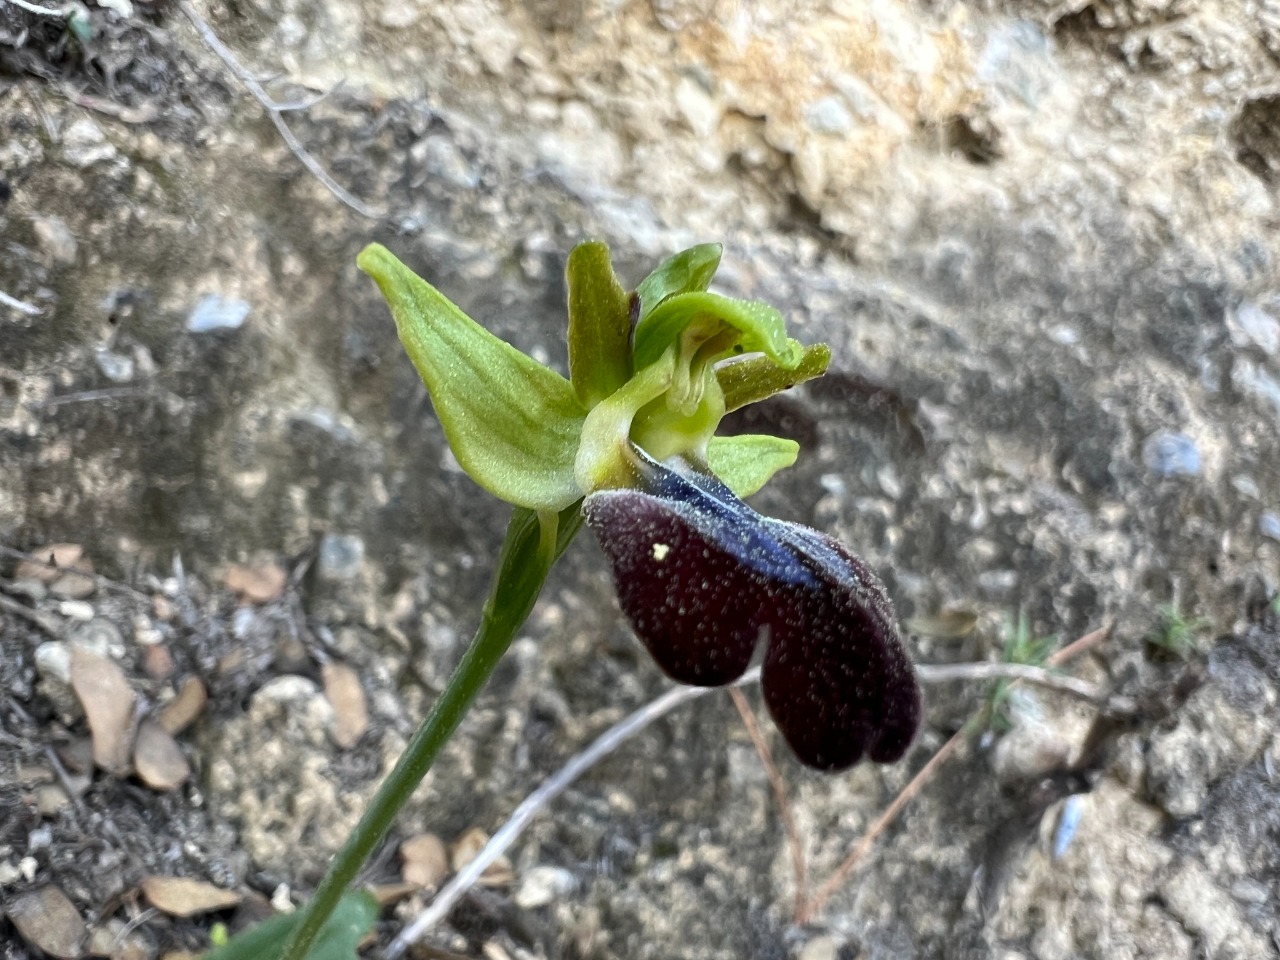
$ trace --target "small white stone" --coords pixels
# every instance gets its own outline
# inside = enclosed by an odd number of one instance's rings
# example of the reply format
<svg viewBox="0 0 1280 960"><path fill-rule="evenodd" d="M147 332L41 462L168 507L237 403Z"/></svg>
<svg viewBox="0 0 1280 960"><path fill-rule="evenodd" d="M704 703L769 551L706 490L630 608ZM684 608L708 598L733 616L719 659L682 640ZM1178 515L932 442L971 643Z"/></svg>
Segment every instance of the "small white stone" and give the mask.
<svg viewBox="0 0 1280 960"><path fill-rule="evenodd" d="M290 889L287 884L281 883L275 889L270 900L271 905L277 912L286 914L294 912L295 906L291 899Z"/></svg>
<svg viewBox="0 0 1280 960"><path fill-rule="evenodd" d="M37 672L42 678L64 684L70 684L70 647L63 641L48 641L39 645L35 652L35 663Z"/></svg>
<svg viewBox="0 0 1280 960"><path fill-rule="evenodd" d="M686 76L677 85L675 92L675 102L685 120L696 135L700 137L706 137L713 133L719 125L723 110L722 105L714 100L699 83Z"/></svg>
<svg viewBox="0 0 1280 960"><path fill-rule="evenodd" d="M74 620L85 622L92 620L94 616L94 609L88 602L80 600L64 600L59 603L58 608L62 615Z"/></svg>
<svg viewBox="0 0 1280 960"><path fill-rule="evenodd" d="M79 168L85 168L97 162L113 159L117 156L116 148L108 141L101 127L89 117L83 117L76 121L65 131L62 142L63 154L68 163Z"/></svg>
<svg viewBox="0 0 1280 960"><path fill-rule="evenodd" d="M805 119L809 127L816 132L825 134L840 135L848 133L853 128L853 118L842 97L833 95L817 100L806 108Z"/></svg>
<svg viewBox="0 0 1280 960"><path fill-rule="evenodd" d="M576 880L571 872L562 868L544 865L533 868L526 873L514 898L516 905L522 909L535 909L550 904L557 898L571 893L576 888Z"/></svg>

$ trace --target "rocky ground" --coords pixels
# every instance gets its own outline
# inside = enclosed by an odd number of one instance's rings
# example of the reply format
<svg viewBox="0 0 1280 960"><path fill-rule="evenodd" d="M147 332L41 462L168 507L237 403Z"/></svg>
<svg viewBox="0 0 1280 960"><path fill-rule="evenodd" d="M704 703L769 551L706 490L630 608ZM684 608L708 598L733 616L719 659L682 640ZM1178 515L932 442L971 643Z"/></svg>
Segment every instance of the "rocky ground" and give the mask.
<svg viewBox="0 0 1280 960"><path fill-rule="evenodd" d="M1108 712L1023 686L984 731L967 736L832 899L808 924L795 925L796 880L777 805L733 705L707 696L660 722L598 766L547 811L421 956L687 958L1259 958L1280 955L1280 7L1273 0L109 2L46 17L0 0L0 955L149 958L202 950L215 922L233 927L300 899L429 705L472 631L505 512L457 469L373 285L353 268L363 244L377 239L507 340L562 369L564 255L579 238L613 245L619 272L634 283L658 257L695 241L723 240L725 292L777 303L801 340L831 342L831 375L755 411L739 428L796 437L799 465L755 498L758 509L835 532L882 571L922 663L1000 659L1025 613L1025 641L1056 637L1061 645L1104 625L1111 633L1068 668L1134 707ZM668 686L621 622L589 536L555 571L527 628L399 826L395 841L433 835L446 847L492 832L542 779L614 721ZM919 744L901 765L832 777L802 770L772 738L815 883L937 749L990 697L988 684L932 685ZM187 14L196 11L278 103L300 142L370 216L344 204L287 147L268 113L231 72ZM420 866L429 889L405 893L383 911L384 945L454 867L429 839L424 867L389 849L367 880L394 884ZM50 555L69 568L52 572L11 551Z"/></svg>

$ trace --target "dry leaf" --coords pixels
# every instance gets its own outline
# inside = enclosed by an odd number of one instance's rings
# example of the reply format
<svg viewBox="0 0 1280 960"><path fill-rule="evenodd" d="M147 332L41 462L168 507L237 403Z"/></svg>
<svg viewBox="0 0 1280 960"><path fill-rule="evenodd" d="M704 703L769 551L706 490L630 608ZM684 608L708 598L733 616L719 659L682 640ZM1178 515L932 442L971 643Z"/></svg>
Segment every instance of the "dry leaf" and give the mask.
<svg viewBox="0 0 1280 960"><path fill-rule="evenodd" d="M73 645L71 653L71 684L86 714L93 740L93 758L99 766L113 773L119 773L127 769L130 751L130 736L134 713L135 695L119 667L110 659L81 646Z"/></svg>
<svg viewBox="0 0 1280 960"><path fill-rule="evenodd" d="M59 597L82 598L91 595L97 586L93 577L94 567L80 544L58 543L34 549L31 553L35 560L23 560L16 566L14 579L34 579L48 585L50 592Z"/></svg>
<svg viewBox="0 0 1280 960"><path fill-rule="evenodd" d="M279 598L283 592L287 577L283 568L273 563L268 563L254 566L232 565L224 572L223 581L228 588L239 595L242 600L255 604L263 604Z"/></svg>
<svg viewBox="0 0 1280 960"><path fill-rule="evenodd" d="M954 640L963 638L973 632L977 625L978 617L973 610L946 609L933 616L923 615L911 618L906 622L907 630L925 637L942 640Z"/></svg>
<svg viewBox="0 0 1280 960"><path fill-rule="evenodd" d="M449 873L448 857L444 844L438 836L430 833L421 833L406 840L401 844L399 852L402 860L402 877L408 883L415 884L429 891L435 891Z"/></svg>
<svg viewBox="0 0 1280 960"><path fill-rule="evenodd" d="M488 835L478 827L473 827L464 833L450 848L450 864L454 872L459 871L478 856L489 840ZM514 872L510 861L505 857L500 857L483 871L478 882L482 885L492 887L506 886L514 881Z"/></svg>
<svg viewBox="0 0 1280 960"><path fill-rule="evenodd" d="M86 934L86 925L73 904L58 887L46 886L37 890L18 895L7 904L6 913L25 941L59 960L76 960L81 954L80 946Z"/></svg>
<svg viewBox="0 0 1280 960"><path fill-rule="evenodd" d="M139 727L134 750L134 766L138 775L146 785L156 790L165 791L175 789L189 778L191 769L179 746L170 734L157 723L145 720Z"/></svg>
<svg viewBox="0 0 1280 960"><path fill-rule="evenodd" d="M170 734L176 735L190 725L202 711L207 701L206 687L199 678L192 676L185 680L176 698L162 709L157 719L160 727Z"/></svg>
<svg viewBox="0 0 1280 960"><path fill-rule="evenodd" d="M172 675L176 668L173 658L167 647L162 644L154 644L144 648L143 655L143 669L150 678L158 681L166 679Z"/></svg>
<svg viewBox="0 0 1280 960"><path fill-rule="evenodd" d="M367 888L377 901L380 907L384 908L395 904L409 896L420 891L421 885L410 882L382 884L372 884Z"/></svg>
<svg viewBox="0 0 1280 960"><path fill-rule="evenodd" d="M325 694L334 710L334 718L331 730L332 739L340 748L349 749L355 745L368 727L368 715L365 697L358 675L350 666L338 663L326 663L322 670Z"/></svg>
<svg viewBox="0 0 1280 960"><path fill-rule="evenodd" d="M67 569L80 570L84 572L91 572L93 568L81 545L72 543L57 543L35 548L29 552L34 559L20 561L15 568L14 579L35 579L47 584L52 583Z"/></svg>
<svg viewBox="0 0 1280 960"><path fill-rule="evenodd" d="M149 902L157 909L172 916L189 917L204 913L226 909L238 905L242 899L241 894L190 878L151 876L142 881L141 888Z"/></svg>
<svg viewBox="0 0 1280 960"><path fill-rule="evenodd" d="M85 737L79 737L57 747L57 754L70 773L88 775L92 773L93 767L93 756L91 739Z"/></svg>
<svg viewBox="0 0 1280 960"><path fill-rule="evenodd" d="M36 789L36 804L38 812L43 816L50 817L55 815L71 801L63 786L55 784L45 784Z"/></svg>

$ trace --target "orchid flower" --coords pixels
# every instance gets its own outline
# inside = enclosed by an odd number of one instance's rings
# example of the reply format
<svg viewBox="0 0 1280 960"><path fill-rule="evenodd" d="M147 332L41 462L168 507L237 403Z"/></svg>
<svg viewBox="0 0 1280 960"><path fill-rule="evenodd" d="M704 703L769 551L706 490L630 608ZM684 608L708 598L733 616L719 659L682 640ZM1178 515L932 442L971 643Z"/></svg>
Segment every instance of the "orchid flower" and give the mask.
<svg viewBox="0 0 1280 960"><path fill-rule="evenodd" d="M825 345L804 346L788 337L780 312L763 303L733 299L707 291L720 260L719 245L701 245L672 256L629 293L615 277L605 245L585 242L568 259L568 380L486 331L381 246L367 247L358 263L377 283L392 309L402 342L425 383L458 463L482 488L511 503L537 533L538 583L583 520L595 532L611 568L622 610L661 669L679 683L719 687L740 678L763 641L762 686L767 707L798 759L815 768L838 771L859 761L896 762L910 745L922 713L919 692L885 588L867 565L831 537L810 528L763 517L742 501L797 458L798 444L772 436L716 436L724 414L824 373L831 353Z"/></svg>
<svg viewBox="0 0 1280 960"><path fill-rule="evenodd" d="M781 314L767 304L733 299L707 291L720 260L719 245L698 245L669 258L629 293L618 281L603 243L582 243L568 256L568 379L492 335L380 245L367 246L356 262L378 284L391 309L402 343L425 384L456 460L480 486L515 507L476 634L446 685L332 861L309 903L278 926L251 928L221 948L219 960L266 956L305 960L317 942L335 958L354 955L330 930L351 928L356 942L372 921L366 898L347 890L449 740L531 610L550 569L585 521L595 532L612 570L623 612L662 670L679 682L709 686L728 684L743 675L762 640L765 645L762 681L766 704L798 759L815 768L838 771L862 758L891 763L905 754L922 712L919 693L885 589L868 567L832 538L809 528L762 517L742 501L797 458L798 444L772 436L715 436L724 414L824 373L831 354L825 344L805 347L787 336ZM284 938L279 951L265 948L262 936Z"/></svg>

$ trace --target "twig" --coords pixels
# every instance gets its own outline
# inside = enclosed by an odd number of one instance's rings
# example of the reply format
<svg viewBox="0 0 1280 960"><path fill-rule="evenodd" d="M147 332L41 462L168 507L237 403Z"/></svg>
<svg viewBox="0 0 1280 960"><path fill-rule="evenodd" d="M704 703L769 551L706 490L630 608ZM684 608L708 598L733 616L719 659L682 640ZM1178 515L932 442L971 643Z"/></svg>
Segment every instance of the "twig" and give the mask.
<svg viewBox="0 0 1280 960"><path fill-rule="evenodd" d="M60 624L51 614L26 606L0 593L0 608L23 617L34 623L47 633L56 638L60 633Z"/></svg>
<svg viewBox="0 0 1280 960"><path fill-rule="evenodd" d="M745 696L738 688L732 687L729 692L764 768L780 812L788 844L791 850L793 870L796 878L795 915L797 924L805 911L807 896L807 871L803 846L783 780L777 769L767 742L762 736Z"/></svg>
<svg viewBox="0 0 1280 960"><path fill-rule="evenodd" d="M1073 695L1096 705L1119 711L1133 706L1128 699L1111 697L1099 686L1072 676L1055 673L1044 667L1028 664L989 662L946 664L918 664L915 672L921 682L929 684L963 680L1013 679L1023 681Z"/></svg>
<svg viewBox="0 0 1280 960"><path fill-rule="evenodd" d="M485 870L513 844L536 814L565 790L580 775L632 736L679 705L707 694L716 688L676 687L637 710L609 729L583 751L572 758L525 799L473 860L468 863L437 895L429 907L396 936L383 954L384 960L398 960L406 950L444 918L461 897L475 884ZM753 669L737 681L735 687L759 681L759 669Z"/></svg>
<svg viewBox="0 0 1280 960"><path fill-rule="evenodd" d="M903 789L856 843L846 858L818 891L808 905L800 921L806 923L813 919L869 851L877 838L881 835L938 769L957 749L977 724L986 708L982 707L974 713L966 722L930 759ZM1085 652L1103 641L1110 633L1112 625L1108 624L1081 637L1056 652L1048 658L1048 665L1057 666ZM1026 678L1015 678L1009 686L1017 684Z"/></svg>
<svg viewBox="0 0 1280 960"><path fill-rule="evenodd" d="M151 395L154 391L146 387L130 386L122 386L83 391L67 394L53 396L39 402L37 406L42 409L68 404L93 401Z"/></svg>
<svg viewBox="0 0 1280 960"><path fill-rule="evenodd" d="M0 290L0 303L28 316L35 316L39 315L43 312L41 308L21 300L15 298ZM17 2L17 0L3 0L3 2Z"/></svg>
<svg viewBox="0 0 1280 960"><path fill-rule="evenodd" d="M155 105L149 104L136 108L130 107L76 90L69 85L63 87L63 94L74 104L115 118L130 124L140 124L150 122L158 116L159 112Z"/></svg>
<svg viewBox="0 0 1280 960"><path fill-rule="evenodd" d="M382 955L383 960L399 960L409 948L446 917L459 900L472 888L486 869L512 846L536 815L563 792L587 770L648 725L683 704L711 692L715 688L675 687L614 725L526 797L475 858L440 891L428 908L394 938ZM807 881L798 835L780 776L748 708L744 713L745 700L738 708L761 755L781 809L797 872L797 921L802 924L813 918L886 829L935 772L962 743L979 712L932 757L860 839L848 857L809 902L800 905ZM1108 626L1084 636L1050 656L1048 663L1056 665L1081 654L1104 639L1110 630ZM736 706L740 697L736 689L760 681L760 671L756 667L732 685ZM1029 678L1023 676L1012 679L1015 684Z"/></svg>
<svg viewBox="0 0 1280 960"><path fill-rule="evenodd" d="M382 213L366 204L337 183L318 161L305 149L281 116L282 106L274 101L255 77L240 64L232 52L219 38L187 0L178 0L178 6L205 42L245 86L264 109L283 139L297 158L336 198L359 214L371 219L381 219Z"/></svg>
<svg viewBox="0 0 1280 960"><path fill-rule="evenodd" d="M80 792L72 781L69 774L53 747L47 746L45 750L45 754L69 800L77 811L83 811L83 805L80 798Z"/></svg>
<svg viewBox="0 0 1280 960"><path fill-rule="evenodd" d="M966 737L971 726L968 722L946 742L917 773L865 832L842 863L823 884L797 920L801 924L808 923L821 909L871 848L875 841L896 818L903 808L915 797L937 769L951 756Z"/></svg>
<svg viewBox="0 0 1280 960"><path fill-rule="evenodd" d="M68 14L70 5L65 5L58 8L47 8L34 3L28 2L28 0L3 0L3 1L33 14L56 18L65 18Z"/></svg>
<svg viewBox="0 0 1280 960"><path fill-rule="evenodd" d="M273 106L276 111L287 112L305 110L315 106L337 93L344 85L344 81L340 80L332 87L302 99L291 101L273 101Z"/></svg>
<svg viewBox="0 0 1280 960"><path fill-rule="evenodd" d="M113 948L121 947L128 935L158 914L157 907L148 907L129 920L116 935L112 944Z"/></svg>
<svg viewBox="0 0 1280 960"><path fill-rule="evenodd" d="M149 595L130 586L94 572L88 572L70 567L62 567L38 555L0 544L0 555L27 561L48 569L92 579L100 586L126 594L142 602L150 604L153 598ZM24 611L31 609L23 607Z"/></svg>

